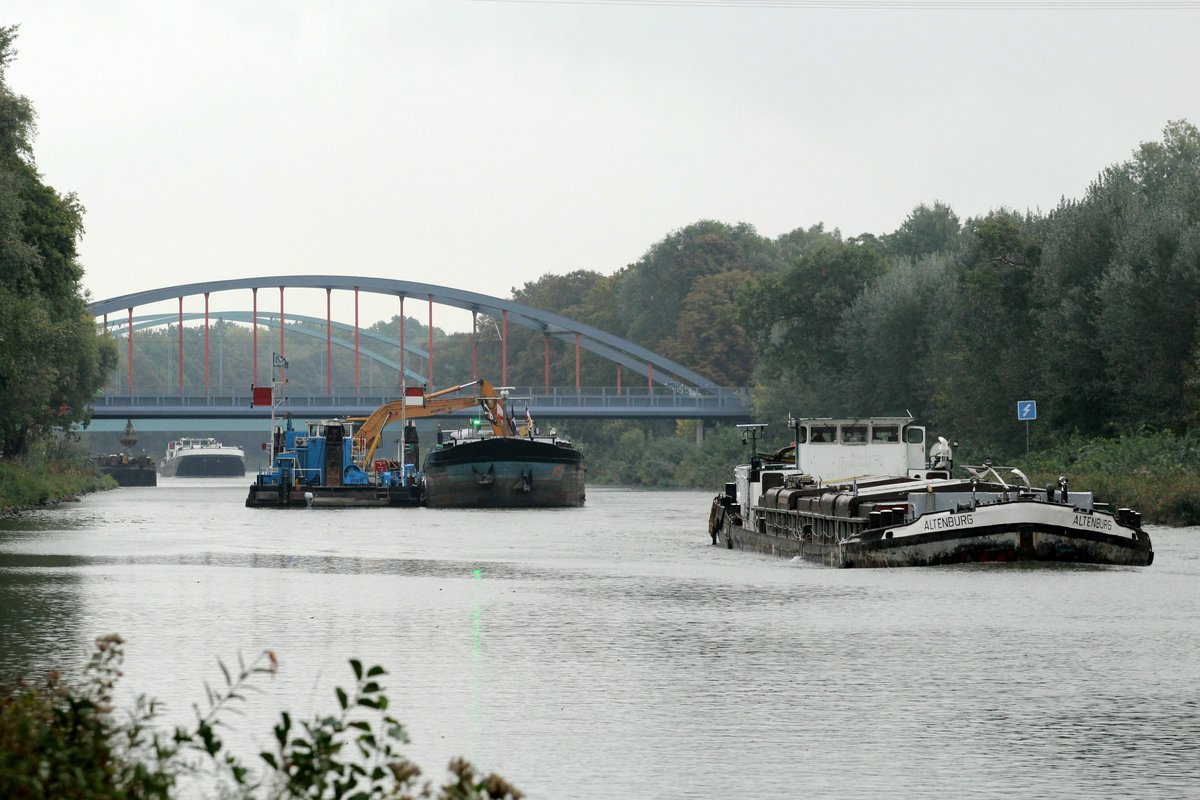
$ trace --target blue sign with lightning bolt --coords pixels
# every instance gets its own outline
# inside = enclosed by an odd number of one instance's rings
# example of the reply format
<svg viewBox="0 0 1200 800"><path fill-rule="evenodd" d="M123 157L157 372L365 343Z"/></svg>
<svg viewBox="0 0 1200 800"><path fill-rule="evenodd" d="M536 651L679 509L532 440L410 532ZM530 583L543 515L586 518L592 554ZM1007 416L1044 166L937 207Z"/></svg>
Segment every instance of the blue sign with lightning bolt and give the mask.
<svg viewBox="0 0 1200 800"><path fill-rule="evenodd" d="M1017 402L1017 417L1019 421L1028 421L1037 419L1037 408L1036 401L1030 400L1025 400Z"/></svg>

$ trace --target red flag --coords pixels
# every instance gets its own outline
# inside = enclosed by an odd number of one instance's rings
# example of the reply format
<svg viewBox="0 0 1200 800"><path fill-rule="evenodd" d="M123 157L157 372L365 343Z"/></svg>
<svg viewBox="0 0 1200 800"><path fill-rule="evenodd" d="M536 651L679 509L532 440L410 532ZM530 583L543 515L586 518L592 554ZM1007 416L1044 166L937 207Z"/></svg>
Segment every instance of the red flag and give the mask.
<svg viewBox="0 0 1200 800"><path fill-rule="evenodd" d="M272 387L258 387L252 387L252 406L271 406L273 402Z"/></svg>
<svg viewBox="0 0 1200 800"><path fill-rule="evenodd" d="M411 387L405 386L405 406L424 406L425 400L425 395L424 388L419 386Z"/></svg>

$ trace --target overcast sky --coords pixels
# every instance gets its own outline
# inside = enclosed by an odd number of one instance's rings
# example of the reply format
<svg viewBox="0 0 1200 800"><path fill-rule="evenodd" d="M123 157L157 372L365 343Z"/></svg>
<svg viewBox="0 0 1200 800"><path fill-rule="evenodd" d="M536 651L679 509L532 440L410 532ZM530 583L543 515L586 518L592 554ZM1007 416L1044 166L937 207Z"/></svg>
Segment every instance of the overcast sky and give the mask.
<svg viewBox="0 0 1200 800"><path fill-rule="evenodd" d="M158 0L3 0L0 25L21 25L8 86L32 100L38 115L37 164L48 184L77 193L88 211L80 255L93 299L212 278L331 273L417 280L501 296L545 274L587 269L609 274L634 261L665 235L702 218L746 223L769 237L820 222L846 235L891 232L919 202L946 201L963 219L1001 206L1048 211L1063 197L1079 197L1103 167L1128 159L1140 142L1157 139L1168 119L1200 120L1195 34L1200 28L1200 2L1155 10L1138 3L1048 0L1005 11L1020 2L853 2L667 0L302 2Z"/></svg>

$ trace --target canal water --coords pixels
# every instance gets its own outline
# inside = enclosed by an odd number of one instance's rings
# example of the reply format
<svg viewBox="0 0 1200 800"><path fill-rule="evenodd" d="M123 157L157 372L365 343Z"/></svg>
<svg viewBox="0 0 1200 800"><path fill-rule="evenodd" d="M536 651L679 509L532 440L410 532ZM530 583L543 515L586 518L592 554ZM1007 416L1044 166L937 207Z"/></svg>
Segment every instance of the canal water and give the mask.
<svg viewBox="0 0 1200 800"><path fill-rule="evenodd" d="M279 655L279 674L259 681L225 734L248 760L272 743L271 727L282 709L301 719L335 710L334 687L353 683L348 658L385 665L393 712L406 724L411 741L406 753L436 779L455 754L500 773L533 798L1063 798L1180 798L1200 792L1200 529L1151 529L1157 560L1148 568L980 566L886 570L840 570L712 547L704 530L711 493L590 489L585 508L530 512L378 509L270 511L243 508L248 480L173 479L153 488L116 490L0 523L0 676L79 668L96 636L117 631L128 641L122 703L143 692L167 703L166 723L187 722L204 699L204 683L223 684L218 659L232 665L270 648Z"/></svg>

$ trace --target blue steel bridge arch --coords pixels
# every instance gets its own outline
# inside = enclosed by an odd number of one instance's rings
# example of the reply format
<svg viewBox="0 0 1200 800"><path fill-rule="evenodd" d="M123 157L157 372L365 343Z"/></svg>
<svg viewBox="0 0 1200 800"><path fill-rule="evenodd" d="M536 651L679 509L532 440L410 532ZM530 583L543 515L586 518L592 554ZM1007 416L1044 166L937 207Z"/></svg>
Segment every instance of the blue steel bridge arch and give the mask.
<svg viewBox="0 0 1200 800"><path fill-rule="evenodd" d="M520 303L465 290L431 284L395 279L359 276L293 275L218 280L163 287L109 298L91 303L88 308L94 317L105 317L141 306L193 296L247 289L313 289L357 291L439 304L506 319L561 341L578 342L580 347L644 376L650 381L668 386L680 384L700 388L718 388L711 380L655 352L586 324Z"/></svg>

